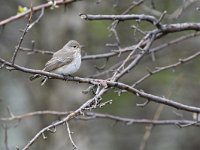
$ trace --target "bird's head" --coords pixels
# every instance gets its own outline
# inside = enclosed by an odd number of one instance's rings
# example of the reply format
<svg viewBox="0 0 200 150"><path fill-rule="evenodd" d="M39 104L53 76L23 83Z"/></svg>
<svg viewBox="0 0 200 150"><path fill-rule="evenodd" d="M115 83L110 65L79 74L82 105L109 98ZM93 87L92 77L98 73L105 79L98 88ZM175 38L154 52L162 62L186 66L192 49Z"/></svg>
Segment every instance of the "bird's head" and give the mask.
<svg viewBox="0 0 200 150"><path fill-rule="evenodd" d="M78 43L78 42L74 40L70 40L66 45L68 48L73 49L81 50L81 49L83 46Z"/></svg>

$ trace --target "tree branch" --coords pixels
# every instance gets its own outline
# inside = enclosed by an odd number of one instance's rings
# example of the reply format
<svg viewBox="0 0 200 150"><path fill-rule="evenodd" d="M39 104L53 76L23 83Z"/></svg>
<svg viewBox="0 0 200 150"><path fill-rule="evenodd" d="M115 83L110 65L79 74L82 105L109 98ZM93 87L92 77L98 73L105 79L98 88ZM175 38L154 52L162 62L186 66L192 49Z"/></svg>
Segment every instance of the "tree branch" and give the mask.
<svg viewBox="0 0 200 150"><path fill-rule="evenodd" d="M85 116L80 116L81 119L83 119L87 120L99 118L104 119L113 120L119 122L125 123L127 125L141 124L145 124L149 125L147 124L158 125L186 125L194 123L192 124L195 126L200 126L199 122L198 122L194 120L183 120L185 119L177 120L157 120L141 119L136 119L121 117L113 115L108 114L104 114L91 112L87 112L86 114L85 112Z"/></svg>
<svg viewBox="0 0 200 150"><path fill-rule="evenodd" d="M72 77L74 78L69 78L69 81L75 81L81 83L87 83L95 85L98 85L102 83L106 83L109 87L114 87L118 88L122 90L126 90L136 95L157 103L161 103L172 107L190 112L195 112L200 113L200 108L186 105L173 101L175 100L170 100L165 98L146 93L144 91L140 91L130 86L123 83L106 80L98 79L84 78L76 77ZM12 64L0 58L0 62L11 67L13 67L17 70L28 73L35 74L39 74L47 76L52 78L57 79L66 80L64 79L66 78L61 75L53 73L37 70L30 69L16 65L10 65ZM107 88L100 92L103 93L107 91Z"/></svg>
<svg viewBox="0 0 200 150"><path fill-rule="evenodd" d="M194 54L188 57L183 59L178 59L180 60L176 63L162 67L155 67L157 68L153 71L151 71L146 75L141 78L132 85L134 87L136 86L151 76L165 70L177 67L182 64L190 61L194 59L200 55L200 51L199 51Z"/></svg>
<svg viewBox="0 0 200 150"><path fill-rule="evenodd" d="M45 110L47 111L40 111L32 112L20 115L15 115L10 117L6 117L0 118L0 122L11 121L19 120L30 117L44 115L52 115L61 116L65 116L69 114L71 112L65 112L51 111Z"/></svg>
<svg viewBox="0 0 200 150"><path fill-rule="evenodd" d="M143 20L151 23L152 24L157 26L161 26L162 25L158 22L160 21L153 16L147 15L142 14L144 15L139 14L141 15L132 14L130 15L96 15L86 14L82 13L81 15L80 13L80 17L85 20L91 20L89 21L98 20L117 20L121 21L130 20Z"/></svg>
<svg viewBox="0 0 200 150"><path fill-rule="evenodd" d="M31 12L31 11L36 12L44 8L47 9L45 8L49 8L53 5L51 3L47 2L47 3L36 6L31 9L28 9L28 10L24 12L13 16L2 21L0 21L0 26L5 25L11 22L21 18L25 16ZM71 3L77 1L75 0L54 0L56 1L56 5L70 4Z"/></svg>

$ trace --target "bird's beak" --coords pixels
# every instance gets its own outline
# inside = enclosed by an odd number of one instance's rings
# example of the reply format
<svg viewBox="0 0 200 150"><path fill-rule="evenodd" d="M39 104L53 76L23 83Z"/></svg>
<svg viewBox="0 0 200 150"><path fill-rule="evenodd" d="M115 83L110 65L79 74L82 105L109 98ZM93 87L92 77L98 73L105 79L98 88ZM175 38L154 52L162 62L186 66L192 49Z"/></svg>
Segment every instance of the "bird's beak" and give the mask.
<svg viewBox="0 0 200 150"><path fill-rule="evenodd" d="M84 45L80 45L80 47L81 49L85 47Z"/></svg>

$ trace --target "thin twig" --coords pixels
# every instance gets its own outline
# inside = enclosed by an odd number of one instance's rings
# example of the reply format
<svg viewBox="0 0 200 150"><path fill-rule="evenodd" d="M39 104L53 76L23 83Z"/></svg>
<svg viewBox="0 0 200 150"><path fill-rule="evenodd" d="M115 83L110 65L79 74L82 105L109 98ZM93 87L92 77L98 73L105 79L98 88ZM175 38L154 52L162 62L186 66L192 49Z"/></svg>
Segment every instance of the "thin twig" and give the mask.
<svg viewBox="0 0 200 150"><path fill-rule="evenodd" d="M164 11L160 17L157 23L160 23L163 19L164 17L167 13L167 11Z"/></svg>
<svg viewBox="0 0 200 150"><path fill-rule="evenodd" d="M149 100L147 100L143 103L137 103L136 106L141 107L145 107L147 104L148 106Z"/></svg>
<svg viewBox="0 0 200 150"><path fill-rule="evenodd" d="M107 77L109 73L115 72L116 68L120 66L123 62L124 60L121 61L115 64L109 68L104 71L98 73L93 75L89 76L91 78L95 78L99 77L103 75L107 75ZM131 61L134 59L135 59L136 56L133 56L128 60Z"/></svg>
<svg viewBox="0 0 200 150"><path fill-rule="evenodd" d="M36 24L40 21L44 14L44 8L41 8L41 12L38 18L30 24L27 31L29 30Z"/></svg>
<svg viewBox="0 0 200 150"><path fill-rule="evenodd" d="M5 124L2 125L2 126L4 130L4 138L5 150L10 150L8 144L8 126Z"/></svg>
<svg viewBox="0 0 200 150"><path fill-rule="evenodd" d="M89 21L98 20L117 20L121 21L130 20L143 20L149 22L154 25L159 26L163 26L159 23L158 22L158 18L157 20L154 16L146 15L137 15L133 14L129 15L96 15L86 14L82 13L81 15L80 13L80 17L85 20L91 20Z"/></svg>
<svg viewBox="0 0 200 150"><path fill-rule="evenodd" d="M33 12L32 4L31 2L31 7L30 16L27 24L24 30L23 29L23 33L20 39L18 44L15 49L14 53L11 60L12 64L16 63L15 62L16 57L19 50L26 34L35 24L37 24L44 14L44 8L41 9L41 12L39 16L35 21L31 23Z"/></svg>
<svg viewBox="0 0 200 150"><path fill-rule="evenodd" d="M145 44L144 43L146 44L144 48L142 50L130 64L121 71L120 72L121 67L122 69L126 63L131 57L134 53L135 51L132 51L124 61L120 67L119 67L115 73L112 78L112 81L116 81L131 70L131 69L137 65L135 64L139 64L137 63L142 59L145 54L149 49L151 45L154 40L154 36L150 33L148 34L138 43L135 50L136 50L136 49L142 47L140 46Z"/></svg>
<svg viewBox="0 0 200 150"><path fill-rule="evenodd" d="M131 10L144 2L144 0L141 0L137 2L133 1L132 4L120 15L124 15L131 11ZM114 20L116 21L113 21L109 28L116 28L116 27L119 22L119 20Z"/></svg>
<svg viewBox="0 0 200 150"><path fill-rule="evenodd" d="M154 52L160 51L161 50L171 45L178 44L176 43L182 42L186 40L200 35L200 32L197 32L193 33L182 36L170 41L170 42L165 43L158 46L154 48L150 49L149 53Z"/></svg>
<svg viewBox="0 0 200 150"><path fill-rule="evenodd" d="M70 131L69 124L70 123L66 122L67 129L69 137L70 140L73 146L73 150L76 149L77 149L77 147L72 138L72 132Z"/></svg>
<svg viewBox="0 0 200 150"><path fill-rule="evenodd" d="M187 8L195 2L199 1L197 0L188 0L190 1L185 0L187 1L182 1L182 5L180 5L180 7L176 9L173 13L169 15L169 19L178 19L182 14L186 8Z"/></svg>
<svg viewBox="0 0 200 150"><path fill-rule="evenodd" d="M27 23L27 24L20 39L18 44L17 47L16 47L11 60L12 64L13 65L14 65L16 57L20 47L21 47L21 45L28 30L30 23Z"/></svg>
<svg viewBox="0 0 200 150"><path fill-rule="evenodd" d="M73 112L72 112L66 117L61 120L56 122L52 124L47 126L41 130L21 149L23 150L27 150L40 136L44 134L44 132L48 131L49 129L54 128L67 122L76 117L80 115L82 115L82 113L85 109L86 108L90 107L90 109L91 107L92 109L91 104L92 106L95 101L95 98L100 96L106 92L108 90L106 89L102 89L96 96L91 99L90 99L83 104L76 110ZM94 106L93 108L94 109Z"/></svg>
<svg viewBox="0 0 200 150"><path fill-rule="evenodd" d="M21 18L25 16L31 12L31 11L36 12L44 8L44 9L49 8L53 5L48 2L47 3L36 6L31 9L29 9L26 11L22 13L15 15L4 20L0 21L0 26L6 25L7 24L11 22ZM56 3L56 5L70 4L71 3L77 1L75 0L57 0Z"/></svg>
<svg viewBox="0 0 200 150"><path fill-rule="evenodd" d="M76 117L77 120L84 120L99 119L105 119L112 120L125 123L128 125L141 124L145 124L162 125L178 125L176 124L182 125L191 124L195 126L200 126L200 124L193 120L185 120L182 118L179 119L181 120L161 120L143 119L139 119L127 118L114 115L106 114L91 112L85 112L83 116ZM12 121L17 120L26 119L30 117L45 115L46 115L65 116L70 114L70 112L66 112L52 111L48 110L50 111L40 111L32 112L20 115L15 115L15 117L13 118L10 117L6 118L0 118L0 121Z"/></svg>
<svg viewBox="0 0 200 150"><path fill-rule="evenodd" d="M69 114L71 112L65 112L51 111L45 110L47 111L40 111L32 112L21 115L15 115L10 117L6 117L0 118L1 123L3 121L11 121L20 120L26 118L33 117L33 116L48 115L52 115L61 116L65 116Z"/></svg>
<svg viewBox="0 0 200 150"><path fill-rule="evenodd" d="M53 52L52 51L38 50L34 48L35 49L31 48L27 48L21 47L18 49L23 52L27 52L28 54L32 54L37 53L42 54L53 55Z"/></svg>
<svg viewBox="0 0 200 150"><path fill-rule="evenodd" d="M188 57L183 59L178 59L180 60L176 63L172 64L162 67L156 67L156 68L155 70L150 72L146 75L141 78L135 82L132 86L133 87L137 86L139 84L151 76L165 70L169 70L168 69L179 67L178 66L190 61L196 58L200 55L200 51L199 51L194 54Z"/></svg>
<svg viewBox="0 0 200 150"><path fill-rule="evenodd" d="M102 59L106 59L110 57L113 57L119 54L120 53L126 53L131 51L136 47L134 46L130 46L120 49L115 50L111 50L112 52L100 54L91 55L87 55L82 57L82 60L89 60ZM182 42L186 40L200 35L200 32L197 32L193 33L179 37L175 39L170 41L170 42L162 44L156 47L150 49L148 53L146 54L149 54L153 52L155 52L155 53L171 45L178 44L176 43ZM20 50L24 52L28 52L28 54L38 53L40 54L44 54L51 55L54 53L51 51L40 50L34 49L34 50L31 48L26 48L20 47Z"/></svg>
<svg viewBox="0 0 200 150"><path fill-rule="evenodd" d="M87 120L99 118L104 119L112 120L124 123L128 125L141 124L145 124L162 125L173 125L177 126L177 124L182 125L191 124L195 126L200 126L200 124L193 120L186 120L182 119L178 120L160 120L144 119L139 119L127 118L114 115L106 114L97 113L91 112L87 112L83 115L85 116L76 117L78 118Z"/></svg>

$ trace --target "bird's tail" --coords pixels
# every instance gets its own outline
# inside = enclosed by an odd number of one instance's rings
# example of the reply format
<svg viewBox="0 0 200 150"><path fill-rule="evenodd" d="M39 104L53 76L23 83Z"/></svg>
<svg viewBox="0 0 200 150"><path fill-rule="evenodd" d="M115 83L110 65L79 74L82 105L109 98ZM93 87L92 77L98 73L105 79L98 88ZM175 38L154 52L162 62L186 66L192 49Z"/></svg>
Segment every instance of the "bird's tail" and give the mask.
<svg viewBox="0 0 200 150"><path fill-rule="evenodd" d="M38 74L36 74L34 75L29 78L30 80L31 81L32 81L42 76Z"/></svg>

